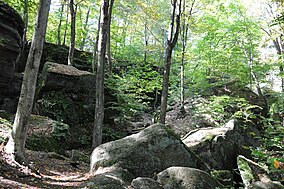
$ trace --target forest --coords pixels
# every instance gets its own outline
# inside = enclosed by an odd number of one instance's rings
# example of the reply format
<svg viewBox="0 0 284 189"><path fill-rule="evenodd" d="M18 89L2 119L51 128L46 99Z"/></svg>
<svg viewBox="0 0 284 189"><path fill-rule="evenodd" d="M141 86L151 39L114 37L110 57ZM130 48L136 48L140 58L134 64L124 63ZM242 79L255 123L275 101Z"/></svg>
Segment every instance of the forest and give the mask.
<svg viewBox="0 0 284 189"><path fill-rule="evenodd" d="M77 188L122 189L193 189L236 188L273 189L284 188L284 5L284 1L280 0L86 0L0 0L0 188Z"/></svg>

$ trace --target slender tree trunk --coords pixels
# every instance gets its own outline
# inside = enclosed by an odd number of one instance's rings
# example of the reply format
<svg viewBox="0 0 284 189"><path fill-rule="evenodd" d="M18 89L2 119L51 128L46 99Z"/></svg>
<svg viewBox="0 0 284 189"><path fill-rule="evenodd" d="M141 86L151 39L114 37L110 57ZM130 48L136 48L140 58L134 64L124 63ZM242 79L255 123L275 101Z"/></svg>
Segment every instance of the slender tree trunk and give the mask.
<svg viewBox="0 0 284 189"><path fill-rule="evenodd" d="M99 37L98 40L98 59L96 77L96 96L95 113L95 117L93 135L92 148L96 147L102 143L102 134L104 115L104 69L105 61L106 47L107 39L108 23L109 23L108 19L110 19L109 14L109 0L101 0L100 17Z"/></svg>
<svg viewBox="0 0 284 189"><path fill-rule="evenodd" d="M282 64L284 62L283 59L282 54L283 56L283 45L284 47L283 41L279 38L277 38L273 40L273 42L277 52L277 54L279 57L279 62L280 60ZM282 76L281 79L281 91L284 92L284 79ZM284 70L283 71L283 67L281 64L279 67L280 74L282 74Z"/></svg>
<svg viewBox="0 0 284 189"><path fill-rule="evenodd" d="M66 15L65 26L63 39L63 43L62 43L65 47L66 43L66 39L68 26L69 13L69 9L68 6L66 6L67 8Z"/></svg>
<svg viewBox="0 0 284 189"><path fill-rule="evenodd" d="M5 151L10 154L17 162L21 163L25 162L25 145L30 116L31 114L34 101L34 97L39 67L43 48L45 37L49 11L51 0L41 0L39 4L38 13L37 13L35 29L33 36L32 42L28 57L27 62L25 69L21 91L16 114L11 135L7 144L5 147Z"/></svg>
<svg viewBox="0 0 284 189"><path fill-rule="evenodd" d="M109 14L107 34L107 52L108 68L109 74L113 73L112 72L112 68L111 53L111 45L110 41L111 37L110 29L111 23L112 10L114 2L114 0L110 0L109 11L109 13L107 14Z"/></svg>
<svg viewBox="0 0 284 189"><path fill-rule="evenodd" d="M57 45L61 45L61 30L62 20L64 9L64 3L62 3L60 11L60 15L59 22L57 30Z"/></svg>
<svg viewBox="0 0 284 189"><path fill-rule="evenodd" d="M171 65L172 51L175 46L177 42L179 33L180 25L180 24L181 4L182 0L179 0L179 3L177 2L178 0L173 0L172 3L173 9L170 26L169 28L168 35L167 43L165 53L165 64L163 78L162 94L161 101L160 119L160 123L166 124L165 123L167 105L169 82L170 71ZM176 11L177 5L179 8L177 12L176 19L175 18ZM174 24L175 26L175 33L173 36L174 30Z"/></svg>
<svg viewBox="0 0 284 189"><path fill-rule="evenodd" d="M185 13L186 5L185 7L186 1L187 0L183 0L183 7L182 28L181 43L182 41L182 54L181 61L180 78L180 110L183 115L185 113L184 102L185 95L184 94L184 65L185 53L187 37L188 28L188 24L186 24Z"/></svg>
<svg viewBox="0 0 284 189"><path fill-rule="evenodd" d="M77 5L74 5L74 0L70 0L70 4L69 7L70 5L71 22L71 30L70 43L69 48L68 61L68 65L71 66L73 65L74 56L75 40L76 33L74 32L76 32L75 28L76 22L76 17ZM73 7L75 6L76 8Z"/></svg>
<svg viewBox="0 0 284 189"><path fill-rule="evenodd" d="M98 27L97 32L96 39L93 52L92 67L92 72L95 73L96 69L97 56L98 46L99 35L100 29L100 25L101 13L100 11L98 22Z"/></svg>
<svg viewBox="0 0 284 189"><path fill-rule="evenodd" d="M86 39L88 35L88 25L90 12L90 8L89 6L87 13L85 21L83 28L83 38L81 43L80 50L84 50L85 44Z"/></svg>
<svg viewBox="0 0 284 189"><path fill-rule="evenodd" d="M189 11L187 18L186 15L186 0L183 0L183 9L182 14L183 12L183 17L182 22L183 20L182 27L182 37L181 35L182 49L181 66L180 79L181 83L180 84L180 102L181 100L180 109L181 113L185 114L184 113L186 112L184 106L185 97L184 88L184 79L185 81L184 74L185 58L185 54L187 43L188 31L189 25L188 23L190 18L192 14L193 7L195 3L195 0L192 1L191 7Z"/></svg>
<svg viewBox="0 0 284 189"><path fill-rule="evenodd" d="M147 27L148 21L146 17L144 25L144 39L145 43L144 58L144 63L148 62L147 61L147 53L148 49L147 51L148 46L148 42Z"/></svg>
<svg viewBox="0 0 284 189"><path fill-rule="evenodd" d="M24 21L25 25L24 30L22 44L23 45L22 48L23 46L22 53L23 51L24 50L27 37L25 36L27 36L28 24L28 0L24 0L24 13L23 11L24 17Z"/></svg>

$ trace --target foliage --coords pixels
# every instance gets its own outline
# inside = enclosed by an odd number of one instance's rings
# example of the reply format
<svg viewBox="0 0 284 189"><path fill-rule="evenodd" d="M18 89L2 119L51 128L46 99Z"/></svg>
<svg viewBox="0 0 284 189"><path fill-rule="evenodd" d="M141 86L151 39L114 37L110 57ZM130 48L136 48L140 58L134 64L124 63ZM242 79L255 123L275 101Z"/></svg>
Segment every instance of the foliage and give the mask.
<svg viewBox="0 0 284 189"><path fill-rule="evenodd" d="M145 109L149 105L149 101L154 101L153 96L151 99L151 94L155 94L157 91L161 90L161 81L162 79L160 74L154 68L151 64L141 64L137 63L132 65L126 66L126 70L122 70L122 73L118 74L114 74L107 79L107 88L115 91L116 98L117 100L117 104L113 104L111 108L118 108L122 115L127 116L133 116Z"/></svg>
<svg viewBox="0 0 284 189"><path fill-rule="evenodd" d="M55 121L52 124L52 136L58 140L61 140L66 139L69 134L69 125L66 124L61 122Z"/></svg>
<svg viewBox="0 0 284 189"><path fill-rule="evenodd" d="M122 132L116 131L111 128L106 127L104 128L103 129L103 142L107 142L116 140L120 139L125 135Z"/></svg>
<svg viewBox="0 0 284 189"><path fill-rule="evenodd" d="M255 159L268 167L271 176L273 180L283 181L284 177L284 169L280 166L276 166L276 163L280 164L284 162L283 153L284 155L284 134L283 119L282 117L284 109L283 108L283 97L281 93L275 93L269 98L273 100L269 102L271 104L269 112L270 118L269 117L264 120L265 128L261 138L262 145L254 149L250 149L252 150L252 154Z"/></svg>
<svg viewBox="0 0 284 189"><path fill-rule="evenodd" d="M38 100L36 104L37 108L40 111L39 114L47 116L57 121L66 123L72 125L91 122L93 119L93 111L94 105L86 105L83 101L85 97L81 94L77 93L77 98L73 98L72 92L65 90L61 90L63 91L51 91L44 93L44 95Z"/></svg>
<svg viewBox="0 0 284 189"><path fill-rule="evenodd" d="M199 105L195 111L197 113L205 115L209 115L213 122L218 123L219 126L225 124L229 119L233 117L237 118L241 118L247 121L250 121L256 117L253 111L255 108L259 108L259 107L255 105L251 105L243 98L233 97L225 95L221 96L213 96L209 98L209 100L204 102Z"/></svg>
<svg viewBox="0 0 284 189"><path fill-rule="evenodd" d="M284 129L282 125L273 123L275 124L269 124L266 129L261 139L260 140L262 141L262 145L256 149L252 149L252 154L255 159L260 162L267 165L271 176L273 180L282 180L283 182L284 176L284 170L280 167L275 166L275 161L277 161L281 163L284 163L283 152L284 154L284 144L283 140L284 136Z"/></svg>

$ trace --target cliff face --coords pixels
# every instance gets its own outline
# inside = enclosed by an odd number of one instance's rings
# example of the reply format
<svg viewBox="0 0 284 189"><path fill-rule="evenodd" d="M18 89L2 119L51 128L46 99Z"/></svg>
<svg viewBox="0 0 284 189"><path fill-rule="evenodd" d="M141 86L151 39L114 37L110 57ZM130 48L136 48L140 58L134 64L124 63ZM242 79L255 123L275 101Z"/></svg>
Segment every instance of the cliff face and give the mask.
<svg viewBox="0 0 284 189"><path fill-rule="evenodd" d="M1 56L0 63L0 89L1 93L7 92L9 85L13 78L16 65L17 59L20 53L21 49L22 38L24 29L24 24L22 19L18 13L10 7L2 2L0 2L0 58Z"/></svg>
<svg viewBox="0 0 284 189"><path fill-rule="evenodd" d="M8 110L15 109L16 103L15 96L19 95L21 83L21 75L15 73L15 69L17 66L17 61L21 51L22 47L22 39L24 28L24 23L20 15L13 9L6 4L0 1L0 60L0 108Z"/></svg>

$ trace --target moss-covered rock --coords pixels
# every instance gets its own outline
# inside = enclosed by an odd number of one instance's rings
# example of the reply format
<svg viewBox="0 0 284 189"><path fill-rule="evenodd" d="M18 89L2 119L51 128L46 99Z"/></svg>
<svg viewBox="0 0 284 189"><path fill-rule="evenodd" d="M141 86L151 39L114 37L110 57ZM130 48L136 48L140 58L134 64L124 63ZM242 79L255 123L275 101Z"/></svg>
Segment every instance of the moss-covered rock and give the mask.
<svg viewBox="0 0 284 189"><path fill-rule="evenodd" d="M176 138L164 125L156 124L148 127L142 131L119 140L103 144L95 148L91 156L91 172L96 173L102 169L107 169L110 167L117 167L128 170L133 175L136 177L153 177L157 173L171 166L184 166L200 168L206 170L205 166L196 155L183 144L181 140Z"/></svg>

